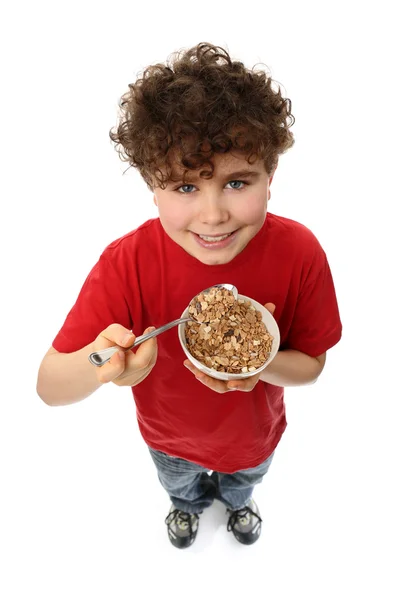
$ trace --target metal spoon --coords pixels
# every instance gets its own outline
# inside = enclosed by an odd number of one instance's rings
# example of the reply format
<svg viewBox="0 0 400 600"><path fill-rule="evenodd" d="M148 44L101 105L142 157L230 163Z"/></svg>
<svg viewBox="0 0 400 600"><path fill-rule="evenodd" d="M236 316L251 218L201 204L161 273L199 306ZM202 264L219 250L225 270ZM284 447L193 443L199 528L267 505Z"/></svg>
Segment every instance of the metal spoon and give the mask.
<svg viewBox="0 0 400 600"><path fill-rule="evenodd" d="M149 333L143 335L136 338L134 343L127 348L122 348L118 346L114 346L92 353L88 357L89 361L95 366L101 366L110 360L113 355L120 350L127 351L149 339L159 335L177 325L190 321L196 321L193 317L189 318L183 318L177 319L165 325L160 327ZM195 296L196 297L202 293L207 293L211 288L218 287L227 289L232 292L236 301L238 296L238 290L233 284L217 284L208 288L207 288Z"/></svg>

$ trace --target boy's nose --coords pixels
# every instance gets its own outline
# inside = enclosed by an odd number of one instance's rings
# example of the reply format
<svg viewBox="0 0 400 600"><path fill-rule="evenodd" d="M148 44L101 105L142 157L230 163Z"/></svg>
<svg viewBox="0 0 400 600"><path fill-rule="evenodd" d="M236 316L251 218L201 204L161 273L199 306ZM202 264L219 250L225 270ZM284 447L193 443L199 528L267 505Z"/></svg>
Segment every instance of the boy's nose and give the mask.
<svg viewBox="0 0 400 600"><path fill-rule="evenodd" d="M215 196L210 196L203 199L200 209L199 214L199 220L205 224L214 225L225 222L229 219L229 212L227 209L225 204L221 202L219 198Z"/></svg>

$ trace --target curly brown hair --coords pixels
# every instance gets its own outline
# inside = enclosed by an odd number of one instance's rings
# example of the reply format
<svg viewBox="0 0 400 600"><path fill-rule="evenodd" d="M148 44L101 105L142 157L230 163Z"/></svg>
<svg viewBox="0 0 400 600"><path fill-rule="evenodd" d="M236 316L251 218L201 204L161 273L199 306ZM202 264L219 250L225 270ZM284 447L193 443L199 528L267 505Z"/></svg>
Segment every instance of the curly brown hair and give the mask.
<svg viewBox="0 0 400 600"><path fill-rule="evenodd" d="M149 66L135 83L129 85L129 91L122 96L119 103L121 114L117 127L108 132L121 159L138 169L150 189L158 186L164 189L169 181L174 180L176 167L184 170L184 177L188 170L198 170L206 164L207 169L200 171L200 177L212 178L214 166L211 160L214 154L237 151L246 157L249 163L259 159L263 160L267 173L272 173L277 165L278 157L293 145L294 139L289 129L294 123L290 100L282 97L281 90L264 70L248 70L242 62L233 61L226 50L208 43L201 43L191 49L173 53L165 63Z"/></svg>

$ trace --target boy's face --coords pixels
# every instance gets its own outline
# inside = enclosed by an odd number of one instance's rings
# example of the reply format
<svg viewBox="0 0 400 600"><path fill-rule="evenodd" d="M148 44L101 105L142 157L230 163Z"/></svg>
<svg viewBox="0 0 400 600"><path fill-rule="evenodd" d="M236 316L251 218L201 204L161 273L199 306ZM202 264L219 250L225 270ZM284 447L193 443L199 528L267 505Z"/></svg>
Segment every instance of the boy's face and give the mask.
<svg viewBox="0 0 400 600"><path fill-rule="evenodd" d="M272 177L268 175L261 160L250 165L245 158L230 154L221 154L213 156L214 172L212 179L199 178L199 171L190 171L186 176L186 183L171 181L165 190L154 188L154 202L158 208L160 220L167 235L189 254L205 264L210 265L226 264L241 252L262 227L267 213L267 205L270 194L269 189Z"/></svg>

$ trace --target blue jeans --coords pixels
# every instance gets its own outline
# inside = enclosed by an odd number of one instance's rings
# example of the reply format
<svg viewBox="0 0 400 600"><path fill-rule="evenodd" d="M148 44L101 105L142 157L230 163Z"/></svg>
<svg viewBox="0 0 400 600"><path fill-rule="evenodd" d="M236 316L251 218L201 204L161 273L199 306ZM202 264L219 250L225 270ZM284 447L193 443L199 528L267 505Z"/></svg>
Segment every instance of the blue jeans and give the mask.
<svg viewBox="0 0 400 600"><path fill-rule="evenodd" d="M212 504L215 498L221 501L228 509L235 510L243 508L251 497L255 485L261 482L268 470L273 458L273 453L263 462L254 468L238 471L232 474L227 474L213 471L210 476L206 468L179 458L173 457L149 447L150 454L156 466L160 482L169 495L172 502L176 508L188 513L200 513Z"/></svg>

